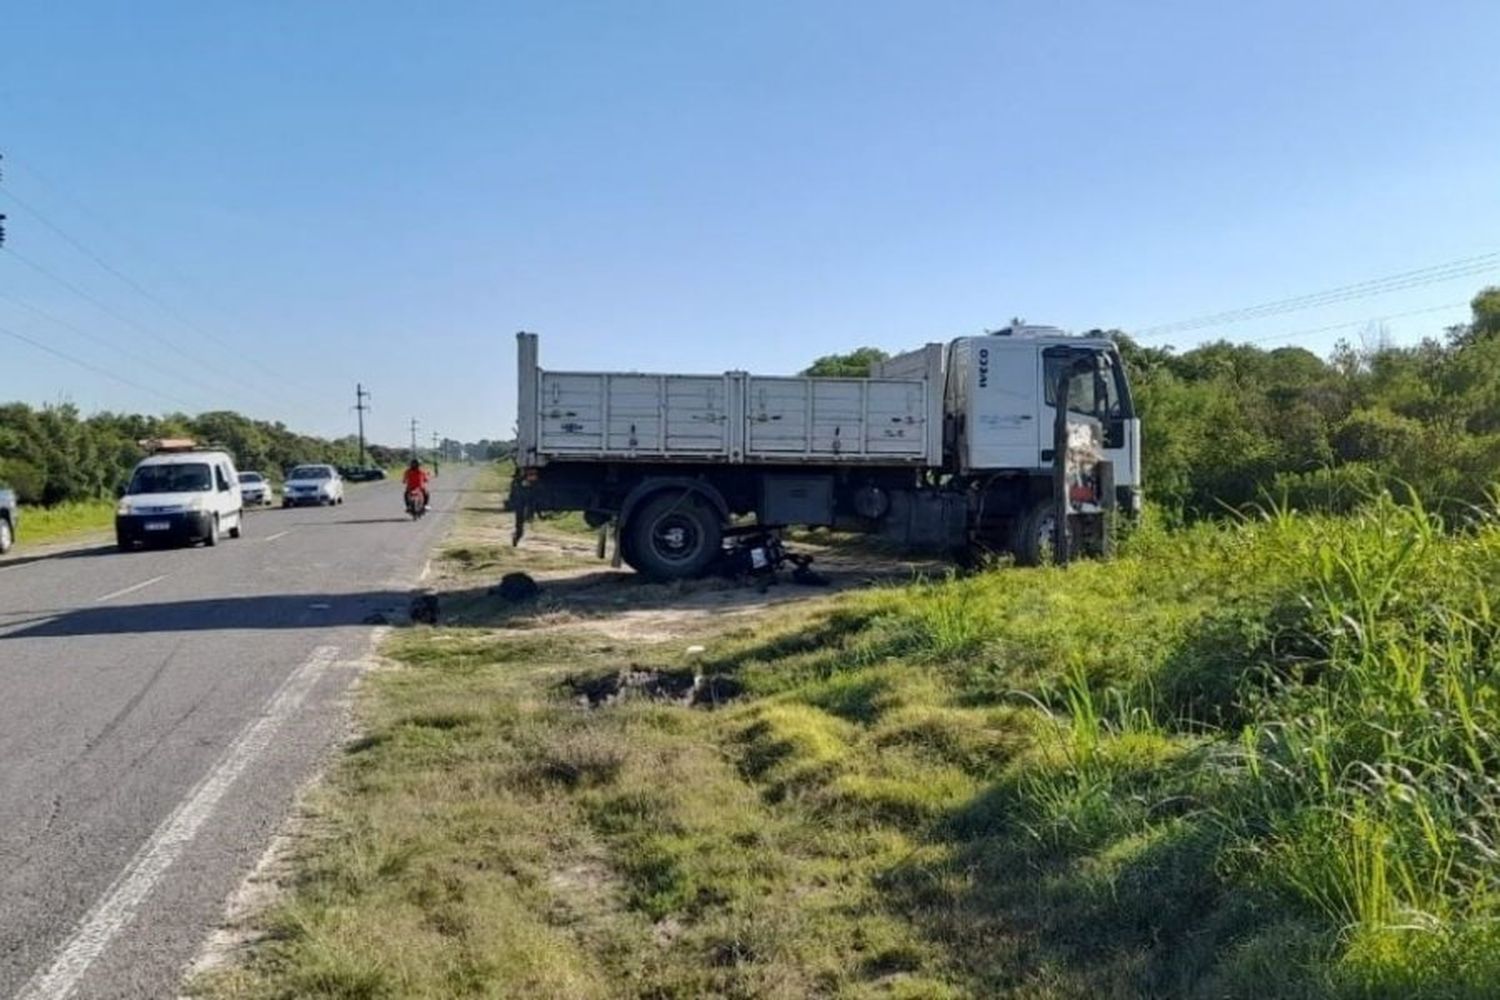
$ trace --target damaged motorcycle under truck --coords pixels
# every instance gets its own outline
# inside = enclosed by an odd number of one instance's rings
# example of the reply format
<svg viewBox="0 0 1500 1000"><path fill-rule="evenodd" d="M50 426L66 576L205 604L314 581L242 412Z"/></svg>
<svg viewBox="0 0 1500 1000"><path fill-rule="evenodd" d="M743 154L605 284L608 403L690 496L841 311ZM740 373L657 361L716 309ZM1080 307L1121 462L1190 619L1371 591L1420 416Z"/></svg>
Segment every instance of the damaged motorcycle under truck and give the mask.
<svg viewBox="0 0 1500 1000"><path fill-rule="evenodd" d="M518 544L530 518L547 512L578 511L600 532L599 551L657 581L711 573L729 548L749 537L775 540L781 529L809 525L871 533L906 548L947 553L1010 552L1021 565L1068 559L1070 552L1108 555L1115 517L1141 511L1141 431L1120 354L1111 340L1017 323L997 333L932 344L875 364L869 377L763 376L734 371L711 375L550 371L539 367L537 334L518 333L518 422L515 475L509 496Z"/></svg>

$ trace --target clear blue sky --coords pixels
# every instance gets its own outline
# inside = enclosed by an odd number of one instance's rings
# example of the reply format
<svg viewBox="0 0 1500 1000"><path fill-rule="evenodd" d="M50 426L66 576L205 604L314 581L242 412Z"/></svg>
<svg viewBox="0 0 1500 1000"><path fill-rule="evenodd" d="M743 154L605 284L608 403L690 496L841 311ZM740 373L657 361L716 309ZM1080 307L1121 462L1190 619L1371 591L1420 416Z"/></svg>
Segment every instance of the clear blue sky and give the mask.
<svg viewBox="0 0 1500 1000"><path fill-rule="evenodd" d="M0 324L200 408L222 404L323 434L351 430L355 380L374 388L373 437L402 442L408 417L462 439L507 435L514 419L513 331L538 330L549 367L793 371L820 354L868 343L894 349L1001 325L1014 315L1073 328L1149 326L1500 250L1499 5L1492 2L1042 3L791 2L569 3L100 3L8 4L0 30L0 140L6 188L150 295L143 295L0 195L13 249L106 304L108 312L0 253L0 292L69 322L71 331L0 297ZM1322 351L1372 318L1465 301L1493 272L1167 339L1182 348L1205 336L1261 338L1339 324L1355 326L1291 339ZM159 412L172 404L0 336L0 398ZM1465 316L1461 306L1389 321L1392 337L1406 342Z"/></svg>

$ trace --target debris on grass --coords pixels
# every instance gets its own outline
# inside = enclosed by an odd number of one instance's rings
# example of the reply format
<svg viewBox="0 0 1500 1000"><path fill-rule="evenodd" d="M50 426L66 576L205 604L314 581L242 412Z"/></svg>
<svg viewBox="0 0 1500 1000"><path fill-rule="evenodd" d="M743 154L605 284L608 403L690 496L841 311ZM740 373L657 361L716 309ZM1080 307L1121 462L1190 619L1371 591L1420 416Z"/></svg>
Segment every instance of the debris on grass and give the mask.
<svg viewBox="0 0 1500 1000"><path fill-rule="evenodd" d="M720 675L707 675L688 670L653 670L632 666L616 672L588 677L570 677L563 683L579 704L591 708L605 707L632 697L661 702L675 703L688 707L712 708L731 702L742 693L742 685L732 677Z"/></svg>
<svg viewBox="0 0 1500 1000"><path fill-rule="evenodd" d="M523 572L512 572L504 575L496 586L490 588L488 592L491 596L498 596L504 600L513 603L518 603L534 599L540 595L541 589L533 577Z"/></svg>

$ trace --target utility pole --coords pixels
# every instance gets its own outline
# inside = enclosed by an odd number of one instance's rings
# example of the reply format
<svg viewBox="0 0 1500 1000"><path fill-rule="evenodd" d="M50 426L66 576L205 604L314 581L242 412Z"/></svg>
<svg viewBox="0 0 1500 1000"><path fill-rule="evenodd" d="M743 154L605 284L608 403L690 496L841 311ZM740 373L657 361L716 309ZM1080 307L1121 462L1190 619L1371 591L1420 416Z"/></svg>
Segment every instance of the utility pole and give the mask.
<svg viewBox="0 0 1500 1000"><path fill-rule="evenodd" d="M417 435L419 421L414 416L410 421L410 433L411 437L410 454L410 458L414 460L419 458L418 452Z"/></svg>
<svg viewBox="0 0 1500 1000"><path fill-rule="evenodd" d="M371 393L363 389L362 384L357 384L356 391L356 404L355 408L358 414L359 462L360 468L367 467L366 454L366 442L364 424L364 413L370 408L365 401L370 398Z"/></svg>
<svg viewBox="0 0 1500 1000"><path fill-rule="evenodd" d="M436 432L432 432L432 458L434 469L434 475L437 475L440 467L439 462L439 447L440 435Z"/></svg>

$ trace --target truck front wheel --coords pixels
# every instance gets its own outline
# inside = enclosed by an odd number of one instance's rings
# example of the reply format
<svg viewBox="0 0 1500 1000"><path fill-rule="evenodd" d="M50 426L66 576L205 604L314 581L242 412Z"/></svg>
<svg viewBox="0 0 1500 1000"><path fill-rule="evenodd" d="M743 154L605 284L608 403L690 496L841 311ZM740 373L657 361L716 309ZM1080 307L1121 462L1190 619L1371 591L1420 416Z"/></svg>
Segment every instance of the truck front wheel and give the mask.
<svg viewBox="0 0 1500 1000"><path fill-rule="evenodd" d="M661 581L700 577L710 568L721 552L723 531L717 512L701 499L690 493L663 493L646 500L630 518L622 534L622 552L634 568L650 579Z"/></svg>
<svg viewBox="0 0 1500 1000"><path fill-rule="evenodd" d="M1032 506L1016 523L1011 545L1017 564L1025 566L1035 566L1052 562L1054 558L1056 534L1056 518L1054 506L1048 501ZM1069 516L1068 521L1069 548L1075 558L1110 558L1114 553L1107 515L1099 514Z"/></svg>
<svg viewBox="0 0 1500 1000"><path fill-rule="evenodd" d="M1055 549L1056 529L1056 507L1049 500L1034 505L1015 522L1014 534L1011 547L1017 563L1023 566L1038 566L1052 561ZM1070 522L1070 541L1076 540L1076 532Z"/></svg>

